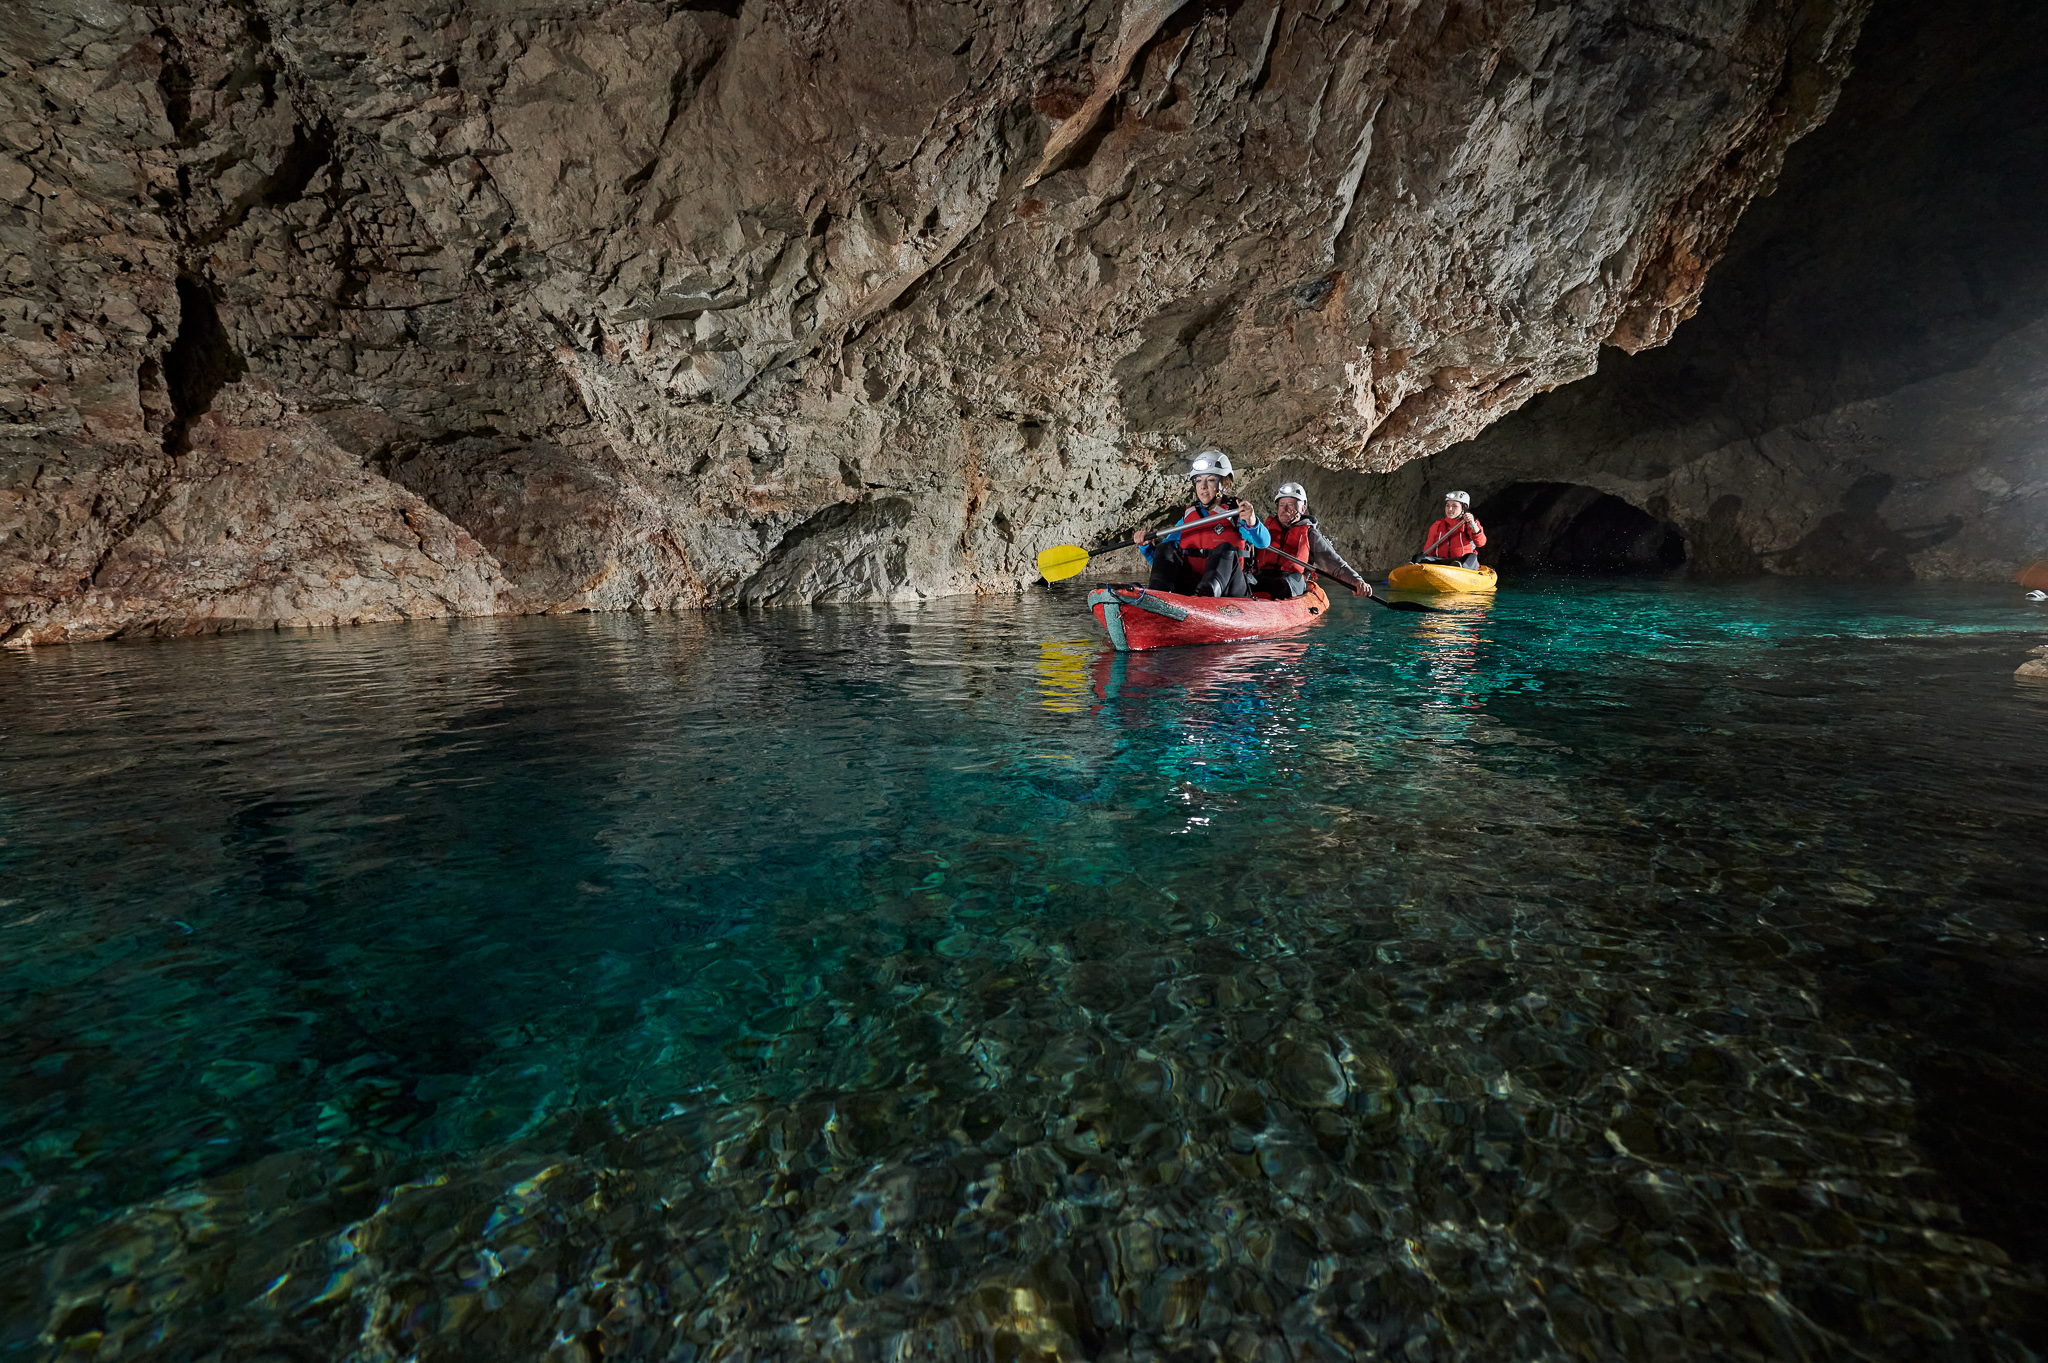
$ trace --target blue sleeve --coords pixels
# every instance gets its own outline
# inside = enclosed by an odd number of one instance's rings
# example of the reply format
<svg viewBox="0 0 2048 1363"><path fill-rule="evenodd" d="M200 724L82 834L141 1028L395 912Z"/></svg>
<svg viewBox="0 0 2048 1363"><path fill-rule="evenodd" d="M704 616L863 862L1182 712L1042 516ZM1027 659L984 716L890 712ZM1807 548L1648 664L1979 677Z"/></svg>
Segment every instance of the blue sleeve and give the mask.
<svg viewBox="0 0 2048 1363"><path fill-rule="evenodd" d="M1141 553L1146 562L1150 564L1154 562L1153 556L1154 552L1150 543L1140 545Z"/></svg>
<svg viewBox="0 0 2048 1363"><path fill-rule="evenodd" d="M1177 527L1170 531L1152 538L1159 542L1178 544L1180 532Z"/></svg>
<svg viewBox="0 0 2048 1363"><path fill-rule="evenodd" d="M1271 547L1272 537L1268 527L1262 523L1256 523L1250 526L1244 526L1241 521L1237 527L1240 534L1249 545L1256 549L1265 549Z"/></svg>

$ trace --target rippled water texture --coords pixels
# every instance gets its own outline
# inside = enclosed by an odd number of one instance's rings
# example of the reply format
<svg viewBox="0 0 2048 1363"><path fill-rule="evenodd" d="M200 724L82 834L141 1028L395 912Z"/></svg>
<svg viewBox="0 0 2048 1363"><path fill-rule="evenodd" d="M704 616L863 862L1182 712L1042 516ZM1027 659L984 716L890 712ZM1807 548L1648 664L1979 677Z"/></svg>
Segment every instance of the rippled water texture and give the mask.
<svg viewBox="0 0 2048 1363"><path fill-rule="evenodd" d="M1076 593L925 608L467 622L49 650L0 658L0 1348L6 1358L296 1359L2021 1358L2041 1336L2043 1074L2048 1048L2048 690L2010 675L2048 618L2003 590L1584 584L1512 589L1450 617L1396 616L1344 599L1328 624L1291 642L1114 657L1095 640Z"/></svg>

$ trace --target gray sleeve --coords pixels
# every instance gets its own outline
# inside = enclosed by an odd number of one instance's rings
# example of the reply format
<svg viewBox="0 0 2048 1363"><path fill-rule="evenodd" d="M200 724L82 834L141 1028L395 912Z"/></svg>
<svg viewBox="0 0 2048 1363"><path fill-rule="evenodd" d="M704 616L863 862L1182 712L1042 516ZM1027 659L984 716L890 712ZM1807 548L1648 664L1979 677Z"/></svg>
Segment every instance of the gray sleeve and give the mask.
<svg viewBox="0 0 2048 1363"><path fill-rule="evenodd" d="M1364 577L1339 555L1331 543L1318 526L1310 523L1311 545L1309 560L1313 566L1348 584L1364 584Z"/></svg>

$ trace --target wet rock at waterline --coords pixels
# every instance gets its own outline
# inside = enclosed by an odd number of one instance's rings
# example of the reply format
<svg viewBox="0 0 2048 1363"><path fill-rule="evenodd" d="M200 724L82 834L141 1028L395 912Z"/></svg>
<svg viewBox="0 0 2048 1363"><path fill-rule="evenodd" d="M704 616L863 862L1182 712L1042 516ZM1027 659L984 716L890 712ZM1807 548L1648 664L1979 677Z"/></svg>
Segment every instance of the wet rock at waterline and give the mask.
<svg viewBox="0 0 2048 1363"><path fill-rule="evenodd" d="M38 0L8 18L0 90L0 263L7 293L0 382L0 631L11 643L425 615L906 597L1018 587L1045 543L1099 538L1164 506L1184 440L1334 468L1387 470L1467 436L1536 393L1591 372L1598 346L1654 347L1688 314L1738 215L1835 99L1862 14L1861 0L1320 5L1097 1L1068 9L846 3L562 6L550 12L388 3L131 6Z"/></svg>

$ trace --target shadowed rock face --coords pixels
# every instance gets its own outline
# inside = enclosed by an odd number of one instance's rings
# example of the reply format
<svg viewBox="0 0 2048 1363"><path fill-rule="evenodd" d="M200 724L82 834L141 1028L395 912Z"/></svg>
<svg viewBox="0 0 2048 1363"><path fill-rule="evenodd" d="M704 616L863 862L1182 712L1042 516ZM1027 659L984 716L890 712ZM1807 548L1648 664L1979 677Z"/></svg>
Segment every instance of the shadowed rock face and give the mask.
<svg viewBox="0 0 2048 1363"><path fill-rule="evenodd" d="M1540 572L1576 574L1663 574L1684 567L1687 549L1680 532L1614 496L1579 485L1556 483L1514 483L1475 505L1474 512L1489 531L1486 558L1503 573Z"/></svg>
<svg viewBox="0 0 2048 1363"><path fill-rule="evenodd" d="M1680 530L1694 571L1875 578L2004 578L2048 553L2048 54L2048 8L2027 0L1925 4L1880 0L1859 41L1856 69L1826 127L1789 154L1776 194L1752 207L1705 291L1700 310L1661 351L1607 355L1596 377L1540 398L1472 440L1384 479L1331 478L1324 502L1383 555L1403 557L1445 488L1468 487L1479 500L1521 483L1559 481L1620 498Z"/></svg>
<svg viewBox="0 0 2048 1363"><path fill-rule="evenodd" d="M1174 500L1181 452L1196 441L1321 469L1388 470L1470 435L1532 395L1590 372L1598 346L1656 346L1688 312L1742 209L1835 98L1864 0L1327 0L1315 6L1182 0L994 5L872 2L498 5L467 1L131 6L112 0L26 0L0 21L0 263L7 291L0 370L0 629L10 643L443 614L902 597L1018 587L1041 546L1121 529Z"/></svg>

